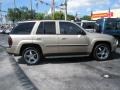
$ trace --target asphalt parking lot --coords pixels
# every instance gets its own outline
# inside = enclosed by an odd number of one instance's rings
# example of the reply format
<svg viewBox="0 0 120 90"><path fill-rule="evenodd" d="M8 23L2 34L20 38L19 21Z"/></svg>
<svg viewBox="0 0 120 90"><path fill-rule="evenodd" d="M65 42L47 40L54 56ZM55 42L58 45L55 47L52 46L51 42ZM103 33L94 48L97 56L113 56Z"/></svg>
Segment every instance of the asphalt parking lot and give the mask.
<svg viewBox="0 0 120 90"><path fill-rule="evenodd" d="M32 84L29 84L34 86L39 90L120 90L120 48L118 48L115 54L113 54L111 59L107 61L104 61L100 62L88 57L76 58L69 58L51 59L45 59L42 64L32 66L26 65L21 57L17 57L11 56L13 61L15 61L22 71L21 75L22 74L24 74L26 75L25 79L26 78L30 80L27 82L32 82ZM6 40L6 38L7 36L4 36L3 34L2 39L0 38L1 43L3 46L7 46ZM5 52L3 53L6 53L5 49L1 49ZM3 85L0 85L0 89L2 86ZM18 83L19 81L21 79L18 79ZM6 75L6 81L8 76L7 77ZM0 56L0 60L2 59ZM7 59L10 60L12 59ZM0 53L2 53L1 51ZM8 58L10 58L9 56Z"/></svg>
<svg viewBox="0 0 120 90"><path fill-rule="evenodd" d="M5 48L4 48L0 46L0 90L38 90L30 80L25 74L21 68L20 68L18 64L15 60L14 57L7 54Z"/></svg>

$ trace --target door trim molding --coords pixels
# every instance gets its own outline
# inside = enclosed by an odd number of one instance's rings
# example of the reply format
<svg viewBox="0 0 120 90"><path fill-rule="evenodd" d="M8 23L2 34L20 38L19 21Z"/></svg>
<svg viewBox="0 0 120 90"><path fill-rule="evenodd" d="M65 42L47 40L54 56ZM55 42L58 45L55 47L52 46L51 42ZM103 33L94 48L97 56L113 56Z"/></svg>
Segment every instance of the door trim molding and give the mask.
<svg viewBox="0 0 120 90"><path fill-rule="evenodd" d="M47 47L51 47L64 46L88 46L88 44L49 44L45 46Z"/></svg>

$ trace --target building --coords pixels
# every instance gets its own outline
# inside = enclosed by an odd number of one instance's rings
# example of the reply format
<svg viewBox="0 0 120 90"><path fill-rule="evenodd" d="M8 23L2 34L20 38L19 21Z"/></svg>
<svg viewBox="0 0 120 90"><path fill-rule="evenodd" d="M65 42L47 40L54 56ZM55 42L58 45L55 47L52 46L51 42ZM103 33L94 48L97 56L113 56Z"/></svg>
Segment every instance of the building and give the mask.
<svg viewBox="0 0 120 90"><path fill-rule="evenodd" d="M108 10L94 11L92 12L91 16L91 20L96 20L102 18L120 18L120 9L108 9Z"/></svg>

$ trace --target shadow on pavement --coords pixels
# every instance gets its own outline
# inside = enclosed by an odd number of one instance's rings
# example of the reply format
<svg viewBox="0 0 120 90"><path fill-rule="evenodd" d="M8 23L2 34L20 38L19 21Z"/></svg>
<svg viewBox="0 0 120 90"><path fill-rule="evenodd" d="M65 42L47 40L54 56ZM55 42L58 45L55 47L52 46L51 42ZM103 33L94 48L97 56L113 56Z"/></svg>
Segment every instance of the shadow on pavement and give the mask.
<svg viewBox="0 0 120 90"><path fill-rule="evenodd" d="M43 64L48 64L49 63L56 64L60 64L69 63L73 63L86 62L92 61L94 60L90 57L76 57L78 58L74 57L72 58L59 58L49 59L45 59L43 62Z"/></svg>
<svg viewBox="0 0 120 90"><path fill-rule="evenodd" d="M62 63L60 64L64 63L62 64L67 63L71 63L84 62L88 62L94 60L90 57L76 57L78 58L75 57L73 58L53 58L47 59L43 59L41 64L46 64L50 63L55 64L59 64ZM21 64L25 64L25 62L21 56L19 59L18 57L18 63Z"/></svg>
<svg viewBox="0 0 120 90"><path fill-rule="evenodd" d="M110 60L120 59L120 53L116 52L115 52L111 54Z"/></svg>
<svg viewBox="0 0 120 90"><path fill-rule="evenodd" d="M79 62L90 62L90 61L95 61L95 59L93 59L92 57L77 57L77 58L76 57L73 57L73 58L51 58L51 59L43 59L43 62L41 64L49 64L49 63L52 63L52 64L64 64L64 63L79 63ZM117 59L120 59L120 53L113 53L108 61L112 61ZM25 64L25 61L22 59L22 57L18 58L18 62L19 64ZM39 65L41 65L39 64Z"/></svg>

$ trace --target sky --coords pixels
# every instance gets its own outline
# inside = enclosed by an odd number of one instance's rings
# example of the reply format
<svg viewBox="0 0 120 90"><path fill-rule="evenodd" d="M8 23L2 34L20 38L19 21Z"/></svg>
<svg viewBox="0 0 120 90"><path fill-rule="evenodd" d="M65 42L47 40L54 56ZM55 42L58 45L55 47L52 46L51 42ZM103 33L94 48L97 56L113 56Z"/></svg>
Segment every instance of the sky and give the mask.
<svg viewBox="0 0 120 90"><path fill-rule="evenodd" d="M81 16L86 15L90 15L91 11L106 10L110 8L113 9L120 8L120 0L67 0L68 6L68 12L69 14L76 15L76 13ZM38 12L47 13L48 13L49 9L50 11L50 6L44 5L46 4L42 4L38 1L40 0L32 0L33 8L34 9ZM9 7L10 8L14 8L14 0L4 0L0 0L1 3L2 1L2 7L1 5L2 10L3 10L7 11ZM16 1L16 5L18 8L24 6L28 6L26 7L30 8L30 0L15 0ZM55 0L55 2L56 6L60 6L63 2L64 3L65 0ZM44 2L51 3L51 0L43 0ZM36 3L38 3L38 7L36 7Z"/></svg>

